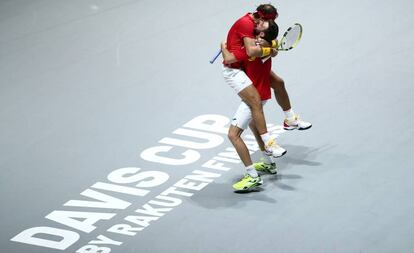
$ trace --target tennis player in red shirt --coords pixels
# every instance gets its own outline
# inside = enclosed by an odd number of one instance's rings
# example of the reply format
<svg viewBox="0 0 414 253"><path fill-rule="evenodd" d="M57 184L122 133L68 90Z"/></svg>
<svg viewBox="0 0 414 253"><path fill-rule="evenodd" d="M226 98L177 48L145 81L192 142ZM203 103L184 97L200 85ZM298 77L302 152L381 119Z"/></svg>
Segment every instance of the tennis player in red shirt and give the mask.
<svg viewBox="0 0 414 253"><path fill-rule="evenodd" d="M249 57L261 57L269 54L275 57L275 48L257 46L252 35L263 30L263 23L268 20L275 20L278 16L278 11L272 4L262 4L257 7L256 12L247 14L240 18L232 27L229 32L227 39L227 47L229 51L233 53L237 60L237 62L232 64L225 64L226 67L239 69L240 62ZM284 112L285 116L284 127L287 130L297 129L302 130L309 129L312 125L311 123L301 120L297 114L293 111L288 94L286 89L284 80L273 71L270 71L270 86L273 88L275 96L277 102ZM267 130L262 125L265 121L260 118L261 114L259 116L255 116L255 111L258 104L257 100L251 101L244 99L252 108L253 118L259 131L265 133ZM224 67L225 81L226 79L226 71L228 75L235 74ZM244 46L246 52L238 50ZM255 92L247 91L248 95L251 95ZM234 85L236 90L238 92L237 85ZM238 81L243 80L241 76ZM243 98L243 94L239 94ZM228 81L230 86L232 86Z"/></svg>
<svg viewBox="0 0 414 253"><path fill-rule="evenodd" d="M230 140L234 146L246 168L245 177L233 185L233 189L240 191L249 190L262 184L263 182L256 170L267 172L274 174L278 172L272 156L269 155L265 148L265 144L256 126L252 121L252 111L248 104L242 101L236 112L231 124L228 135ZM270 74L272 62L270 58L263 63L260 57L249 58L237 63L251 81L259 95L262 105L271 98L270 81ZM242 132L249 126L254 134L265 159L265 163L259 163L253 164L248 150L241 136ZM266 30L260 32L256 37L256 44L263 46L270 46L273 40L275 40L278 34L278 26L274 21L270 20L265 22ZM243 54L244 48L238 50L234 50L235 53L230 52L226 47L226 43L222 42L222 53L225 62L232 63L237 61L237 56Z"/></svg>
<svg viewBox="0 0 414 253"><path fill-rule="evenodd" d="M250 57L266 57L277 51L271 47L264 47L255 44L255 35L268 28L268 23L266 20L273 20L276 14L273 9L265 7L268 5L260 5L255 13L248 13L235 22L229 31L227 38L227 46L229 51L234 54L236 61L229 63L224 62L223 67L223 74L225 82L232 88L251 109L252 117L261 138L265 144L265 149L268 154L275 157L279 157L285 154L286 150L276 144L275 139L270 136L267 129L261 101L259 94L251 81L242 68L242 62Z"/></svg>

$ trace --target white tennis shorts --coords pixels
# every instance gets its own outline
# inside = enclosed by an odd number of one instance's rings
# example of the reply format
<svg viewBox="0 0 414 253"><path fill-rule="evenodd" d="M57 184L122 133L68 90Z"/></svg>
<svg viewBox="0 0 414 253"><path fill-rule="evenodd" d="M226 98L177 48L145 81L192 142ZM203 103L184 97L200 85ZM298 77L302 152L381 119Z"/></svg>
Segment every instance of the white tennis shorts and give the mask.
<svg viewBox="0 0 414 253"><path fill-rule="evenodd" d="M232 125L244 130L246 130L252 118L251 108L243 101L242 101L237 110L233 118L231 123ZM262 102L263 107L267 101L268 100L265 100L263 101Z"/></svg>
<svg viewBox="0 0 414 253"><path fill-rule="evenodd" d="M237 94L242 90L248 86L253 84L252 83L252 82L243 70L231 68L227 67L223 65L223 76L226 83L227 84L236 91Z"/></svg>

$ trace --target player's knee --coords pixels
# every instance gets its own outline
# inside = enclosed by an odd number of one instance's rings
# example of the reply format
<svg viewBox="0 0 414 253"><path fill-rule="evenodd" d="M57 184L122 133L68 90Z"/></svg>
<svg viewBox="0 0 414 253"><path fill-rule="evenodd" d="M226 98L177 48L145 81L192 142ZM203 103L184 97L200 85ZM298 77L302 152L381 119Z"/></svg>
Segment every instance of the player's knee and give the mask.
<svg viewBox="0 0 414 253"><path fill-rule="evenodd" d="M262 110L262 105L260 96L256 94L252 94L250 98L250 102L249 106L250 106L252 110Z"/></svg>
<svg viewBox="0 0 414 253"><path fill-rule="evenodd" d="M263 108L260 98L256 99L255 99L254 103L252 103L251 108L252 111L263 111Z"/></svg>
<svg viewBox="0 0 414 253"><path fill-rule="evenodd" d="M285 83L283 79L280 79L279 84L279 86L283 89L285 89Z"/></svg>
<svg viewBox="0 0 414 253"><path fill-rule="evenodd" d="M255 126L253 121L252 119L249 123L249 128L251 129L255 129Z"/></svg>
<svg viewBox="0 0 414 253"><path fill-rule="evenodd" d="M261 104L260 97L259 93L256 90L253 86L247 88L246 91L242 97L242 98L245 102L247 104L251 107L256 106L258 105L256 104Z"/></svg>
<svg viewBox="0 0 414 253"><path fill-rule="evenodd" d="M270 83L271 87L275 90L280 89L284 89L285 85L285 83L283 79L274 75L271 74L270 77L271 77L270 79Z"/></svg>
<svg viewBox="0 0 414 253"><path fill-rule="evenodd" d="M280 89L278 90L282 89L285 89L285 83L283 79L278 79L280 80L276 80L274 87L274 89Z"/></svg>
<svg viewBox="0 0 414 253"><path fill-rule="evenodd" d="M227 135L228 139L233 143L234 142L239 138L239 134L235 127L230 127Z"/></svg>

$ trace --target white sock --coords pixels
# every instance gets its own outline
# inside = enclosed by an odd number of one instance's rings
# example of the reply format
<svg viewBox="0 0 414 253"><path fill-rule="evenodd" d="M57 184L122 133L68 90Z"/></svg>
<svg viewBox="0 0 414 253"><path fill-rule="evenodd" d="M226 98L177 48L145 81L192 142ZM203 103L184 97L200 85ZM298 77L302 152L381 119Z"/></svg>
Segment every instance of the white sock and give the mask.
<svg viewBox="0 0 414 253"><path fill-rule="evenodd" d="M257 172L253 166L254 165L251 165L247 167L246 166L246 170L247 174L248 174L252 177L254 178L258 177L258 173Z"/></svg>
<svg viewBox="0 0 414 253"><path fill-rule="evenodd" d="M295 117L295 113L294 113L293 109L288 109L290 110L284 111L285 116L287 119L291 119Z"/></svg>
<svg viewBox="0 0 414 253"><path fill-rule="evenodd" d="M266 165L267 164L270 164L275 163L273 159L273 156L266 155L268 154L264 151L262 151L263 156L265 160Z"/></svg>
<svg viewBox="0 0 414 253"><path fill-rule="evenodd" d="M267 144L271 137L270 136L268 132L267 132L264 134L260 135L262 139L262 141L266 144Z"/></svg>

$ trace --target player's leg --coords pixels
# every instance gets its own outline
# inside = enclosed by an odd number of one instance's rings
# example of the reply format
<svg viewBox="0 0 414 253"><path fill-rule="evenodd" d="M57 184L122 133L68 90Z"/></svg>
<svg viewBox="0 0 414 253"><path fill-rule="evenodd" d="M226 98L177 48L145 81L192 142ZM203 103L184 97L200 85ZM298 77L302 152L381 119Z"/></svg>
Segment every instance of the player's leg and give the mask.
<svg viewBox="0 0 414 253"><path fill-rule="evenodd" d="M236 150L241 160L246 168L252 165L252 161L250 155L250 154L246 145L241 137L241 135L243 131L244 130L234 125L230 125L228 133L228 137L230 141Z"/></svg>
<svg viewBox="0 0 414 253"><path fill-rule="evenodd" d="M260 136L255 125L251 122L250 121L249 126L257 142L262 153L263 159L264 157L264 162L253 163L253 167L258 171L267 172L272 174L276 174L277 173L277 169L276 164L273 157L267 153L265 149L265 145Z"/></svg>
<svg viewBox="0 0 414 253"><path fill-rule="evenodd" d="M230 68L223 66L223 76L226 83L232 88L236 91L236 92L249 107L249 109L251 112L251 116L264 142L269 144L273 143L273 139L272 139L267 131L266 123L261 102L260 96L251 81L243 70ZM273 146L269 145L268 151L272 153L272 147ZM280 156L280 154L275 154L275 156Z"/></svg>
<svg viewBox="0 0 414 253"><path fill-rule="evenodd" d="M266 122L264 116L263 107L261 99L256 89L252 84L241 91L239 94L243 99L243 100L250 108L250 117L248 121L252 121L255 126L260 138L261 138L263 143L264 143L266 152L270 155L272 155L275 157L280 157L284 155L287 151L283 148L277 145L275 138L270 136L270 135L267 131ZM259 102L260 107L255 109L245 100L247 99L254 100L253 104L257 105L257 99ZM262 127L266 128L265 132L259 128ZM266 125L262 126L262 124L263 123ZM253 91L250 90L253 89ZM256 112L256 117L255 115Z"/></svg>
<svg viewBox="0 0 414 253"><path fill-rule="evenodd" d="M287 111L291 109L291 106L289 97L286 89L285 86L284 80L273 72L272 70L270 73L270 86L273 88L276 101L282 109L283 111Z"/></svg>
<svg viewBox="0 0 414 253"><path fill-rule="evenodd" d="M254 115L255 111L250 105L247 101L243 100L250 108L250 117L247 121L255 125L255 128L259 137L264 144L264 148L269 155L276 157L280 157L284 155L287 151L283 148L277 145L275 138L270 136L270 135L267 131L267 127L266 128L266 132L263 134L259 127L260 124L258 124L253 115ZM242 90L239 94L242 98L252 96L248 93L256 93L258 97L254 94L254 98L250 98L253 100L259 100L260 108L258 108L259 112L256 112L261 115L255 115L257 117L259 116L259 120L265 123L263 108L263 105L260 96L257 91L255 87L251 85ZM249 88L254 88L254 92L253 92L247 91L251 89ZM257 101L255 101L254 104L257 104ZM249 94L245 96L245 94ZM263 120L261 119L263 116Z"/></svg>
<svg viewBox="0 0 414 253"><path fill-rule="evenodd" d="M241 137L242 132L246 129L249 122L251 118L251 111L249 107L246 103L242 102L238 108L234 116L229 129L228 137L231 142L236 150L245 167L245 177L238 182L233 185L234 190L248 190L262 184L262 180L253 166L249 151L242 138Z"/></svg>
<svg viewBox="0 0 414 253"><path fill-rule="evenodd" d="M255 124L260 135L267 133L266 121L264 115L263 109L260 96L257 91L255 87L253 85L249 85L238 93L238 94L246 104L250 107L254 124Z"/></svg>
<svg viewBox="0 0 414 253"><path fill-rule="evenodd" d="M271 70L270 75L270 86L273 88L275 96L277 102L284 112L285 116L284 125L284 129L289 130L297 129L300 130L304 130L309 129L312 125L311 123L301 120L297 114L295 114L292 108L287 90L286 91L284 80Z"/></svg>

